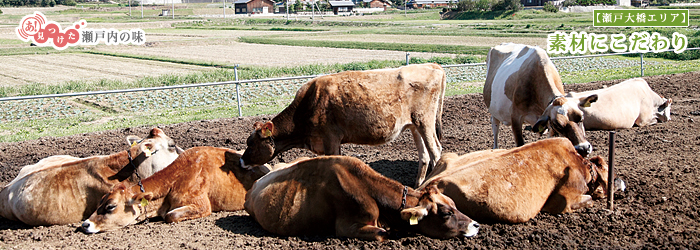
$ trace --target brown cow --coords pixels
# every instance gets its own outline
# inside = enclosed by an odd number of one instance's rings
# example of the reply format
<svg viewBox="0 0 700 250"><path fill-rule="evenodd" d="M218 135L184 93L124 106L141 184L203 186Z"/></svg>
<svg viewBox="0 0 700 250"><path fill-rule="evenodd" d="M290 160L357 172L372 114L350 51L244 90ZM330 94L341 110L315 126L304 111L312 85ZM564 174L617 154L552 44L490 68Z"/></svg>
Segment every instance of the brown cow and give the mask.
<svg viewBox="0 0 700 250"><path fill-rule="evenodd" d="M438 192L435 187L429 187L421 191L416 191L397 182L383 176L358 159L345 156L325 156L297 162L296 164L271 172L256 182L246 195L245 209L265 230L282 235L306 235L333 234L338 236L353 237L371 240L384 240L387 235L386 227L396 230L418 231L435 238L448 238L458 236L470 237L477 234L479 225L457 210L452 200Z"/></svg>
<svg viewBox="0 0 700 250"><path fill-rule="evenodd" d="M299 89L293 102L270 122L264 123L256 122L252 133L247 141L247 148L242 158L246 164L255 165L267 163L280 153L293 148L306 148L320 155L340 155L340 144L347 143L374 145L384 144L391 141L407 128L411 130L419 154L419 168L416 187L424 180L428 167L432 168L439 158L441 151L441 120L446 78L444 70L438 64L420 64L391 69L360 71L350 71L317 77L311 80Z"/></svg>
<svg viewBox="0 0 700 250"><path fill-rule="evenodd" d="M182 150L175 146L174 142L159 129L154 127L148 137L142 140L135 136L127 136L128 145L134 145L127 150L107 156L94 156L86 158L80 158L64 155L54 156L46 158L33 165L26 166L20 171L19 175L0 192L0 216L12 220L18 220L30 225L56 225L78 223L94 212L98 205L100 197L109 192L113 186L124 180L134 183L138 180L133 176L134 170L143 177L164 168L174 160Z"/></svg>
<svg viewBox="0 0 700 250"><path fill-rule="evenodd" d="M574 144L576 149L583 157L591 153L592 147L585 137L585 133L582 122L583 114L578 105L588 106L598 98L595 94L581 99L581 103L567 100L564 96L564 89L558 72L543 49L525 45L508 43L497 46L490 50L487 59L487 76L484 88L484 101L491 114L491 120L494 139L494 148L498 148L498 136L500 124L511 125L517 146L524 145L522 130L522 123L533 124L533 131L542 133L548 127L553 135L566 137Z"/></svg>
<svg viewBox="0 0 700 250"><path fill-rule="evenodd" d="M421 188L435 185L448 196L453 199L458 209L471 218L490 222L523 223L534 217L541 211L552 213L567 213L580 208L593 206L592 198L603 198L607 189L607 165L603 159L598 156L589 161L580 156L575 150L571 142L564 138L552 138L535 142L513 149L486 154L476 160L454 154L444 154L437 165L446 164L445 171L428 180ZM615 186L624 190L624 182L616 178Z"/></svg>
<svg viewBox="0 0 700 250"><path fill-rule="evenodd" d="M241 153L230 149L210 147L196 147L187 150L170 165L152 176L142 181L144 192L140 191L140 185L129 186L119 185L103 197L98 209L81 226L85 233L94 233L117 229L150 218L159 216L169 223L209 216L214 211L234 211L243 209L245 194L255 181L269 171L265 165L250 170L241 168L240 163Z"/></svg>
<svg viewBox="0 0 700 250"><path fill-rule="evenodd" d="M598 100L589 107L578 107L584 112L584 126L586 130L610 130L630 128L634 126L645 126L654 124L658 122L665 122L671 119L670 114L670 106L673 100L664 98L653 91L645 80L640 78L634 78L622 82L607 88L596 90L577 93L571 92L566 96L570 101L577 102L594 94L598 96Z"/></svg>

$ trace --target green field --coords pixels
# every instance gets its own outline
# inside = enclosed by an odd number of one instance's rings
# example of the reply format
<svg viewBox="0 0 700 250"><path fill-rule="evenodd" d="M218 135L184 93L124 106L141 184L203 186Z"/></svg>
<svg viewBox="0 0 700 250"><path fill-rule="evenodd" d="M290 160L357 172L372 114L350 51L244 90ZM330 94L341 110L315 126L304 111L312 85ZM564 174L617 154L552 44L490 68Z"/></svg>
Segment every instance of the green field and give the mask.
<svg viewBox="0 0 700 250"><path fill-rule="evenodd" d="M551 13L528 9L515 13L463 13L451 15L449 20L442 19L439 10L397 11L345 17L325 16L290 16L289 20L283 16L252 17L244 16L231 17L232 9L227 9L227 19L222 19L223 9L209 4L176 4L175 18L158 16L167 6L145 6L143 20L139 7L134 7L130 17L128 8L122 4L84 4L59 10L41 9L47 18L66 26L78 19L84 19L94 26L122 29L143 28L151 40L145 47L103 45L71 48L60 52L48 47L31 47L15 38L12 29L26 13L4 8L0 20L0 28L7 27L0 39L0 57L14 58L22 56L41 62L54 53L85 54L114 58L115 64L104 67L121 68L119 61L199 66L195 72L160 74L156 73L112 79L75 79L48 84L22 80L22 75L2 75L21 84L0 87L0 97L49 94L176 85L235 80L234 65L238 64L239 79L258 79L276 77L322 74L351 70L397 67L404 64L403 53L411 52L411 63L434 62L444 65L483 62L489 48L505 41L543 46L547 35L555 31L583 31L604 34L625 33L646 30L669 34L676 31L686 34L692 40L699 36L696 26L684 29L593 28L591 24L592 13ZM212 88L199 88L174 91L162 91L33 100L0 102L0 109L6 111L0 118L0 142L28 140L44 136L58 136L135 126L148 126L238 116L233 85ZM639 77L639 57L610 57L555 61L565 84ZM303 80L253 83L241 86L242 115L274 114L285 107ZM485 66L448 68L448 96L481 92L485 71ZM667 74L700 70L700 60L672 60L646 57L645 75ZM71 76L68 68L59 70L54 67L43 70L47 75ZM700 9L691 9L691 24L697 24ZM353 56L348 56L344 49L351 49ZM307 63L297 63L312 57ZM148 67L138 70L148 73ZM256 53L270 53L264 57Z"/></svg>

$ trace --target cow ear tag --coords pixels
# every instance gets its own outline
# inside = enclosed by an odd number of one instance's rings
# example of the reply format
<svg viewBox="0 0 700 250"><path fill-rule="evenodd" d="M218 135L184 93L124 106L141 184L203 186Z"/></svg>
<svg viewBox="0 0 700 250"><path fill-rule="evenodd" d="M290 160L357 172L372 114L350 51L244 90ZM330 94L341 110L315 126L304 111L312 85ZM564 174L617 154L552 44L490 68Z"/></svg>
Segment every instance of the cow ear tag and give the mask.
<svg viewBox="0 0 700 250"><path fill-rule="evenodd" d="M152 153L148 147L145 147L143 150L143 151L146 156L146 157L150 157Z"/></svg>
<svg viewBox="0 0 700 250"><path fill-rule="evenodd" d="M269 129L263 128L262 132L262 136L266 138L271 136L272 135L272 131Z"/></svg>
<svg viewBox="0 0 700 250"><path fill-rule="evenodd" d="M148 201L144 198L143 197L140 203L140 206L143 207L147 206L148 205Z"/></svg>
<svg viewBox="0 0 700 250"><path fill-rule="evenodd" d="M409 220L410 225L414 225L418 224L418 221L417 216L413 215Z"/></svg>
<svg viewBox="0 0 700 250"><path fill-rule="evenodd" d="M134 141L131 145L131 147L133 147L137 145L137 141Z"/></svg>
<svg viewBox="0 0 700 250"><path fill-rule="evenodd" d="M590 107L591 106L591 102L590 101L586 101L583 106L584 107Z"/></svg>

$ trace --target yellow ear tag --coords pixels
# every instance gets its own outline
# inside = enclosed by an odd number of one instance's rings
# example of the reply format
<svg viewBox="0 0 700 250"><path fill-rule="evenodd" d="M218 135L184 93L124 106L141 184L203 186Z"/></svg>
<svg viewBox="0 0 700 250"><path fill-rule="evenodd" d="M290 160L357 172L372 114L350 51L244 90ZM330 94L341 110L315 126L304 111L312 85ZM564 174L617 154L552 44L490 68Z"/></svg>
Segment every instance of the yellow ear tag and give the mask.
<svg viewBox="0 0 700 250"><path fill-rule="evenodd" d="M262 133L263 137L265 137L266 138L271 136L272 134L271 130L267 129L263 129Z"/></svg>
<svg viewBox="0 0 700 250"><path fill-rule="evenodd" d="M137 145L138 144L137 141L134 141L131 145L131 147L133 147Z"/></svg>
<svg viewBox="0 0 700 250"><path fill-rule="evenodd" d="M144 149L143 151L146 156L146 157L150 157L152 153L148 148L144 148Z"/></svg>
<svg viewBox="0 0 700 250"><path fill-rule="evenodd" d="M144 198L143 197L140 203L140 206L143 207L147 206L148 205L148 201Z"/></svg>
<svg viewBox="0 0 700 250"><path fill-rule="evenodd" d="M590 107L591 106L591 102L588 102L588 101L584 103L583 107Z"/></svg>
<svg viewBox="0 0 700 250"><path fill-rule="evenodd" d="M409 220L410 225L414 225L418 224L418 220L416 216L414 216L416 215L412 216Z"/></svg>

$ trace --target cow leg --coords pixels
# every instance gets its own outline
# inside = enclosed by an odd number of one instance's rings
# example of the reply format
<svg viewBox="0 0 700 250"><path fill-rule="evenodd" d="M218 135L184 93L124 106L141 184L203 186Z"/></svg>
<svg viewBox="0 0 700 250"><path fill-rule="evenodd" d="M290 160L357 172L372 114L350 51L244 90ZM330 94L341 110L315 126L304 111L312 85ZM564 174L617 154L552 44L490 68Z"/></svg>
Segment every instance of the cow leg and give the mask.
<svg viewBox="0 0 700 250"><path fill-rule="evenodd" d="M492 115L491 118L491 122L493 135L494 143L493 149L498 149L498 141L499 129L501 122L493 117Z"/></svg>
<svg viewBox="0 0 700 250"><path fill-rule="evenodd" d="M353 221L346 217L347 218L338 218L336 221L336 235L345 237L354 238L358 238L368 240L372 240L381 241L385 240L388 235L387 231L385 229L375 226L376 222L370 224Z"/></svg>
<svg viewBox="0 0 700 250"><path fill-rule="evenodd" d="M205 199L199 199L199 201L193 201L188 205L179 207L168 212L164 217L165 221L168 223L176 223L181 221L199 218L208 216L212 213L211 209L211 205L208 199L204 198Z"/></svg>
<svg viewBox="0 0 700 250"><path fill-rule="evenodd" d="M593 207L593 200L591 196L589 195L580 195L572 202L570 206L570 210L573 211L578 209L585 208Z"/></svg>
<svg viewBox="0 0 700 250"><path fill-rule="evenodd" d="M410 129L418 152L419 160L419 164L418 173L416 178L416 182L414 188L419 187L424 180L427 174L428 166L431 162L430 154L417 128L412 125Z"/></svg>
<svg viewBox="0 0 700 250"><path fill-rule="evenodd" d="M525 145L522 130L522 120L519 118L513 118L512 121L511 125L514 137L516 144L517 147Z"/></svg>

